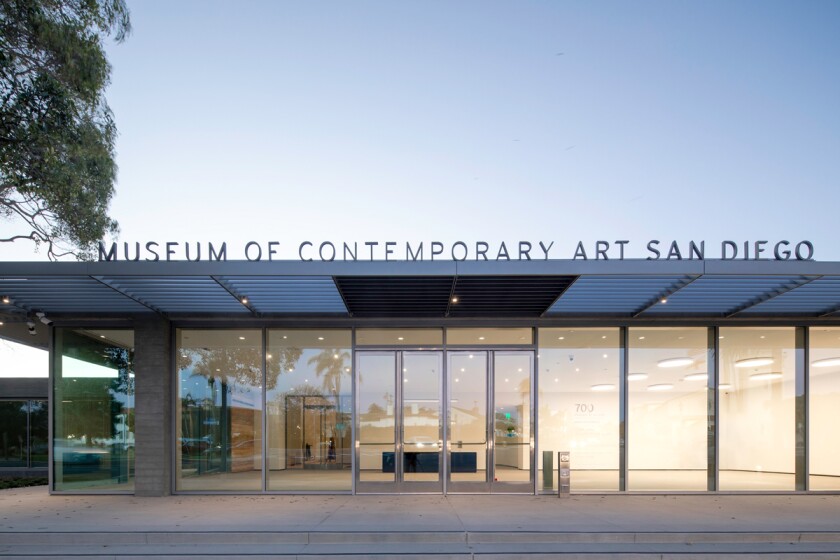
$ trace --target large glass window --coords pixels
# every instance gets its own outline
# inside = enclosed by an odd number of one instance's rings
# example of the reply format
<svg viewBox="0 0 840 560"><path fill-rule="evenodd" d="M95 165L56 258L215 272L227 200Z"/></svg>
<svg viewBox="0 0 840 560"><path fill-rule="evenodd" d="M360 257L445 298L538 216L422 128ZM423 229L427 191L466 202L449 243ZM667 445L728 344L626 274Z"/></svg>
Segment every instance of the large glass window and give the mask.
<svg viewBox="0 0 840 560"><path fill-rule="evenodd" d="M47 445L48 413L47 402L39 400L0 400L0 467L30 468L47 466Z"/></svg>
<svg viewBox="0 0 840 560"><path fill-rule="evenodd" d="M53 450L54 490L84 490L133 491L134 470L134 411L133 330L114 330L55 328L55 351L53 363L54 431Z"/></svg>
<svg viewBox="0 0 840 560"><path fill-rule="evenodd" d="M707 490L707 481L708 339L708 328L631 328L628 332L628 490Z"/></svg>
<svg viewBox="0 0 840 560"><path fill-rule="evenodd" d="M477 346L508 345L529 345L533 344L533 330L530 328L450 328L446 330L447 345Z"/></svg>
<svg viewBox="0 0 840 560"><path fill-rule="evenodd" d="M811 490L840 490L840 413L840 328L820 328L810 328L809 413L809 459L810 477L809 481Z"/></svg>
<svg viewBox="0 0 840 560"><path fill-rule="evenodd" d="M747 328L728 327L719 329L720 366L719 399L719 481L721 490L793 490L795 486L794 468L795 456L795 330L791 328Z"/></svg>
<svg viewBox="0 0 840 560"><path fill-rule="evenodd" d="M262 490L262 331L258 329L218 330L196 330L178 329L177 336L178 390L177 409L176 484L178 490L257 491Z"/></svg>
<svg viewBox="0 0 840 560"><path fill-rule="evenodd" d="M571 452L571 491L590 491L619 490L619 329L539 329L539 471L539 488L546 491L557 490L557 451ZM543 472L544 461L552 461L552 470Z"/></svg>
<svg viewBox="0 0 840 560"><path fill-rule="evenodd" d="M352 488L351 467L352 413L351 334L349 330L323 330L269 330L266 359L267 375L268 490L281 491L348 491Z"/></svg>

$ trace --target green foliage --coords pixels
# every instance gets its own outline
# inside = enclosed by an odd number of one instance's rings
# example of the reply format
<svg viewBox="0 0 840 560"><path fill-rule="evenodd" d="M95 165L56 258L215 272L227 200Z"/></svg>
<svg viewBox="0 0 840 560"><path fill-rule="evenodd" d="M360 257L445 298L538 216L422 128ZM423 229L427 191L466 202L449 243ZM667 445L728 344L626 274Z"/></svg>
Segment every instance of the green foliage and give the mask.
<svg viewBox="0 0 840 560"><path fill-rule="evenodd" d="M0 490L4 489L17 488L46 485L48 484L48 479L44 477L0 477Z"/></svg>
<svg viewBox="0 0 840 560"><path fill-rule="evenodd" d="M49 258L56 259L69 253L81 258L93 258L97 242L107 234L115 234L119 226L107 214L117 170L114 160L115 124L102 92L109 83L110 67L105 56L103 40L112 34L121 42L130 30L129 12L123 0L1 0L0 5L0 216L23 224L31 232L0 240L6 242L27 238L46 247Z"/></svg>

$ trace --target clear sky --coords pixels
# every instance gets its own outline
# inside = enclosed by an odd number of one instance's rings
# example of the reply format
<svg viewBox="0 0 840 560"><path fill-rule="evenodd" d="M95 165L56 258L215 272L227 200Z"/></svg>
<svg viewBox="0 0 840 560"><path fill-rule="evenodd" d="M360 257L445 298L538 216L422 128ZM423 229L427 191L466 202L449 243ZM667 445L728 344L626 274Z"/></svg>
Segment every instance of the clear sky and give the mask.
<svg viewBox="0 0 840 560"><path fill-rule="evenodd" d="M107 47L114 74L107 94L120 132L117 148L120 173L111 213L121 224L121 241L228 241L233 250L248 240L281 242L281 257L296 258L300 241L556 241L554 258L571 258L577 241L631 239L629 256L647 256L643 246L649 239L704 240L714 249L723 240L813 240L818 260L840 260L837 219L840 190L840 1L588 1L499 2L495 1L331 2L129 0L134 32L124 43ZM15 251L15 259L35 259L27 247Z"/></svg>

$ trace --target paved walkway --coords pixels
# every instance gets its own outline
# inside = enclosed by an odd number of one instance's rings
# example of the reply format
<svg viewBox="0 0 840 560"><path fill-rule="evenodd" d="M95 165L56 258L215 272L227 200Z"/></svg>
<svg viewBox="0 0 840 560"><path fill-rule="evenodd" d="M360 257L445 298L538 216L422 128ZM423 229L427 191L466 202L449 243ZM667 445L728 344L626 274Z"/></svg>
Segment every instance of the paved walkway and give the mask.
<svg viewBox="0 0 840 560"><path fill-rule="evenodd" d="M5 560L72 557L77 560L194 560L198 557L231 560L315 560L341 558L348 560L518 560L530 557L548 560L690 560L730 558L740 560L835 560L840 557L840 495L660 495L583 495L562 499L552 496L323 496L174 496L163 498L139 498L131 496L49 496L44 487L0 491L0 556Z"/></svg>
<svg viewBox="0 0 840 560"><path fill-rule="evenodd" d="M174 496L162 498L141 498L130 496L49 496L44 486L0 491L0 539L3 532L230 531L313 532L422 531L678 532L840 532L840 495L689 495L667 496L635 495L580 495L561 500L555 496L456 495L442 496L326 496L322 495L274 496Z"/></svg>

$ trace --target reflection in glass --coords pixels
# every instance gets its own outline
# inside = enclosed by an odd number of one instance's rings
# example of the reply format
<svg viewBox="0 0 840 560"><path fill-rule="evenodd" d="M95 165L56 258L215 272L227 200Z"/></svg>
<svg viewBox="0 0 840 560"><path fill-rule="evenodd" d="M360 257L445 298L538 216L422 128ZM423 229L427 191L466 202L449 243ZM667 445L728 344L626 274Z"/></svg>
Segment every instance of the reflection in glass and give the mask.
<svg viewBox="0 0 840 560"><path fill-rule="evenodd" d="M48 401L38 400L29 401L29 437L30 467L48 467Z"/></svg>
<svg viewBox="0 0 840 560"><path fill-rule="evenodd" d="M254 329L230 330L198 330L178 329L177 337L178 391L176 465L176 485L178 490L220 490L257 491L262 489L262 331Z"/></svg>
<svg viewBox="0 0 840 560"><path fill-rule="evenodd" d="M358 438L360 447L359 466L359 482L396 482L395 458L396 450L395 428L396 370L396 353L360 353L358 358L357 389L359 407L357 412L359 429Z"/></svg>
<svg viewBox="0 0 840 560"><path fill-rule="evenodd" d="M134 475L134 404L133 331L56 328L54 332L55 352L53 365L54 427L53 453L54 490L88 490L132 491ZM38 407L38 414L44 414L43 408ZM36 453L42 460L44 453Z"/></svg>
<svg viewBox="0 0 840 560"><path fill-rule="evenodd" d="M0 401L0 467L12 467L27 468L29 461L29 438L27 432L29 401L12 400L14 401Z"/></svg>
<svg viewBox="0 0 840 560"><path fill-rule="evenodd" d="M549 491L557 489L557 451L571 451L571 491L619 490L619 329L571 329L553 328L539 330L539 449L539 489ZM551 476L542 472L543 457L547 451L552 458L553 472Z"/></svg>
<svg viewBox="0 0 840 560"><path fill-rule="evenodd" d="M443 340L443 333L442 329L394 328L396 329L356 329L356 344L360 346L364 345L371 346L438 346L442 344Z"/></svg>
<svg viewBox="0 0 840 560"><path fill-rule="evenodd" d="M840 437L838 437L838 424L840 424L840 400L840 328L815 327L810 329L809 336L810 344L809 363L809 446L810 490L840 490Z"/></svg>
<svg viewBox="0 0 840 560"><path fill-rule="evenodd" d="M704 328L630 328L628 334L629 357L628 392L628 490L707 490L707 431L708 373L707 358L708 330Z"/></svg>
<svg viewBox="0 0 840 560"><path fill-rule="evenodd" d="M351 336L349 330L268 330L268 346L266 354L267 380L266 394L268 449L268 490L281 491L332 491L351 490L351 472Z"/></svg>
<svg viewBox="0 0 840 560"><path fill-rule="evenodd" d="M529 345L533 344L533 330L530 328L448 328L446 332L447 341L447 345L478 346L501 345Z"/></svg>
<svg viewBox="0 0 840 560"><path fill-rule="evenodd" d="M719 468L720 490L793 490L795 486L795 330L791 328L754 328L722 327L719 331L720 364L719 405Z"/></svg>
<svg viewBox="0 0 840 560"><path fill-rule="evenodd" d="M407 482L437 482L441 480L440 456L441 446L441 373L440 353L417 353L404 352L403 357L403 383L402 387L403 407L402 425L403 433L403 480Z"/></svg>
<svg viewBox="0 0 840 560"><path fill-rule="evenodd" d="M528 491L534 492L531 483L531 354L505 354L496 352L494 356L494 481L528 483Z"/></svg>
<svg viewBox="0 0 840 560"><path fill-rule="evenodd" d="M487 352L449 352L449 397L450 481L455 482L487 482Z"/></svg>

